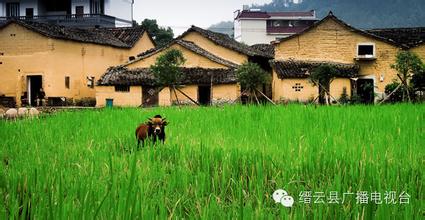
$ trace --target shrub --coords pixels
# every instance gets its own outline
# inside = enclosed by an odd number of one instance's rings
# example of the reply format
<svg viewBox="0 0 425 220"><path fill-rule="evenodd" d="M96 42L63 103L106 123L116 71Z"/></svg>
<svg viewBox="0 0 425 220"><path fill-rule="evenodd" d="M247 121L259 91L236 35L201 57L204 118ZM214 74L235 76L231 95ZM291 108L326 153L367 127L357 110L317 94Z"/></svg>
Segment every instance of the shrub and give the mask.
<svg viewBox="0 0 425 220"><path fill-rule="evenodd" d="M75 100L75 104L76 106L89 107L95 107L96 105L96 99L94 98L86 97L81 99Z"/></svg>

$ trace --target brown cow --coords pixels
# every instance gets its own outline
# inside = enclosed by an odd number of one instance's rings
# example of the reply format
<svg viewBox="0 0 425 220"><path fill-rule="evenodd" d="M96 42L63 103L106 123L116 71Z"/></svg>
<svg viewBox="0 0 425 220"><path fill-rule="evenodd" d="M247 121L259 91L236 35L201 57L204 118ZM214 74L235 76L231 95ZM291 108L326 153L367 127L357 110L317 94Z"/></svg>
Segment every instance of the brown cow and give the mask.
<svg viewBox="0 0 425 220"><path fill-rule="evenodd" d="M166 118L162 118L161 115L156 115L155 117L151 118L148 119L148 122L139 125L136 130L137 145L139 148L140 142L142 142L142 146L144 145L144 141L149 138L154 144L158 139L164 143L166 135L165 134L165 127L168 123L166 120Z"/></svg>

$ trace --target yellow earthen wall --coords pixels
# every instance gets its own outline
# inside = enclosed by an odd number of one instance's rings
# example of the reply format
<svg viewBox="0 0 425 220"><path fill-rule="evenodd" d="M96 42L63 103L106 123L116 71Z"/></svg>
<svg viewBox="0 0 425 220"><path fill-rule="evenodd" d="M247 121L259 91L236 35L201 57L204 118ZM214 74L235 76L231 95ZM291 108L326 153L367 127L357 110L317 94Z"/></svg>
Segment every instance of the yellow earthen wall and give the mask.
<svg viewBox="0 0 425 220"><path fill-rule="evenodd" d="M95 83L108 67L117 65L127 60L130 55L131 50L121 48L63 40L52 39L36 33L16 24L11 24L0 30L0 67L0 93L10 96L14 96L19 106L20 102L20 97L27 88L27 76L34 75L42 75L42 84L47 97L64 97L76 99L87 97L95 98L95 89L87 86L87 77L95 76ZM153 44L146 34L136 44L132 51L152 48ZM65 76L70 76L70 89L65 88Z"/></svg>
<svg viewBox="0 0 425 220"><path fill-rule="evenodd" d="M416 47L410 49L410 51L418 55L425 64L425 43L422 43L422 44Z"/></svg>
<svg viewBox="0 0 425 220"><path fill-rule="evenodd" d="M113 106L128 107L137 107L141 105L142 103L142 87L140 86L131 86L130 88L130 92L116 92L114 86L98 86L96 89L96 106L98 107L102 107L106 106L106 99L113 99Z"/></svg>
<svg viewBox="0 0 425 220"><path fill-rule="evenodd" d="M278 78L274 71L272 84L273 90L273 100L277 102L288 101L295 101L306 102L314 100L319 94L318 87L314 86L308 79L286 79L282 80ZM334 98L338 100L340 98L344 88L346 88L346 92L348 96L351 96L351 84L350 79L344 78L337 78L332 81L330 87L330 93ZM298 83L303 87L300 91L296 91L293 87Z"/></svg>
<svg viewBox="0 0 425 220"><path fill-rule="evenodd" d="M382 41L356 33L332 20L328 20L315 28L303 34L282 42L275 47L275 58L279 60L292 58L298 60L306 60L329 61L348 63L358 63L360 66L360 74L366 76L375 77L376 92L380 93L384 92L385 85L392 82L396 77L396 72L390 67L395 61L395 56L400 49L392 45ZM376 52L376 60L368 61L356 61L357 47L358 43L374 43ZM380 79L381 75L385 78L381 83Z"/></svg>
<svg viewBox="0 0 425 220"><path fill-rule="evenodd" d="M240 89L239 85L235 84L225 84L221 85L213 85L212 91L213 97L213 101L212 99L213 104L216 104L227 103L235 101L240 95Z"/></svg>
<svg viewBox="0 0 425 220"><path fill-rule="evenodd" d="M223 65L215 62L205 57L191 51L177 44L175 44L171 46L171 47L151 56L145 58L140 60L137 60L126 65L124 65L128 68L148 68L156 62L156 59L167 51L174 49L180 50L183 54L183 55L186 60L183 66L189 68L193 67L210 68L225 68L227 67Z"/></svg>
<svg viewBox="0 0 425 220"><path fill-rule="evenodd" d="M159 93L159 101L158 99L159 103L159 106L171 106L171 95L170 90L167 86L166 88L163 88Z"/></svg>
<svg viewBox="0 0 425 220"><path fill-rule="evenodd" d="M204 37L198 33L194 32L192 32L187 34L187 35L183 37L184 40L193 42L200 47L215 55L224 59L227 60L231 61L237 64L241 64L247 61L248 57L245 55L230 49L221 46L216 44L207 38Z"/></svg>

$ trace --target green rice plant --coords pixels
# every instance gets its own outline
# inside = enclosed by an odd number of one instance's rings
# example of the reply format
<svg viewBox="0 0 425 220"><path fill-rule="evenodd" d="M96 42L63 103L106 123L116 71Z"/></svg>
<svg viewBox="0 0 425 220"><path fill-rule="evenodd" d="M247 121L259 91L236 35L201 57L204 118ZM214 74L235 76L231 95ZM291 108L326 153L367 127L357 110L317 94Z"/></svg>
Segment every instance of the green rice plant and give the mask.
<svg viewBox="0 0 425 220"><path fill-rule="evenodd" d="M317 106L310 105L197 107L140 109L132 108L122 108L60 112L43 118L12 121L0 121L0 219L32 218L41 219L143 219L186 218L307 219L393 219L420 219L425 213L424 197L425 123L425 105L398 104L378 106ZM166 129L167 139L164 145L148 146L138 149L134 132L137 125L157 114L167 117L170 124ZM322 192L328 197L330 192L344 193L362 191L382 193L382 205L370 201L366 204L357 204L356 195L351 195L343 204L317 203L313 200L309 203L302 203L300 194L305 191ZM285 189L295 200L293 208L286 208L273 200L272 195L276 189ZM385 204L384 197L385 191L397 191L397 204ZM409 204L400 204L398 195L404 191L410 196Z"/></svg>

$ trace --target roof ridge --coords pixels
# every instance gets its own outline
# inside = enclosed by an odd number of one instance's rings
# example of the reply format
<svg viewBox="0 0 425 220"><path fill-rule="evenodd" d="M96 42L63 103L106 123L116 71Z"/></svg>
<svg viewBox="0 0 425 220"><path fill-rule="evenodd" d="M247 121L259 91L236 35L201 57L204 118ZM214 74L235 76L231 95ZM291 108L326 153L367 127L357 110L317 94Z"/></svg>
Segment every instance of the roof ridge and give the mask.
<svg viewBox="0 0 425 220"><path fill-rule="evenodd" d="M315 28L324 22L330 19L334 20L335 21L341 25L346 27L360 34L375 38L382 41L386 42L395 46L406 48L406 45L401 45L391 39L386 38L373 34L361 29L356 28L345 22L334 15L332 11L329 11L328 15L322 19L318 21L309 27L300 32L285 38L276 41L272 44L278 44L301 35Z"/></svg>
<svg viewBox="0 0 425 220"><path fill-rule="evenodd" d="M226 34L216 32L198 27L194 25L190 25L192 26L182 34L175 39L183 39L186 35L192 31L194 31L200 34L204 37L210 40L216 44L234 51L244 54L248 56L260 56L262 57L273 58L268 55L256 49L244 44L237 41Z"/></svg>
<svg viewBox="0 0 425 220"><path fill-rule="evenodd" d="M35 32L50 38L75 41L80 42L97 44L115 47L124 48L132 48L135 42L137 42L136 38L139 39L144 35L139 32L129 32L133 35L131 39L126 41L112 34L105 33L111 31L111 29L103 28L88 28L88 29L76 27L69 27L61 25L44 23L40 22L32 21L26 21L17 19L13 19L0 26L1 29L12 23L15 23L28 29ZM119 28L115 28L112 30L124 30ZM137 30L129 28L125 30Z"/></svg>
<svg viewBox="0 0 425 220"><path fill-rule="evenodd" d="M177 38L162 47L152 49L139 54L137 59L122 65L123 66L127 66L134 63L139 61L156 54L166 49L170 48L173 44L177 44L184 47L185 48L210 60L217 63L221 64L225 66L234 68L238 66L238 65L228 60L226 60L211 53L197 45L193 42L192 41L188 41L178 38Z"/></svg>

